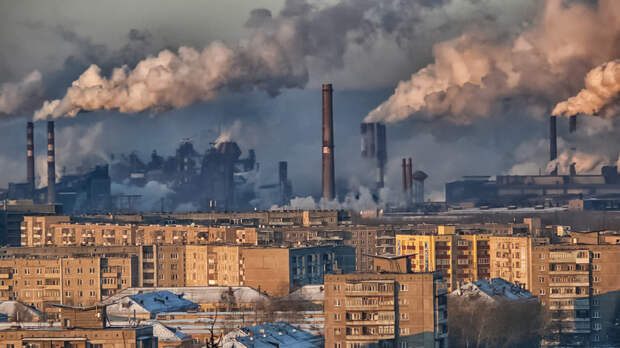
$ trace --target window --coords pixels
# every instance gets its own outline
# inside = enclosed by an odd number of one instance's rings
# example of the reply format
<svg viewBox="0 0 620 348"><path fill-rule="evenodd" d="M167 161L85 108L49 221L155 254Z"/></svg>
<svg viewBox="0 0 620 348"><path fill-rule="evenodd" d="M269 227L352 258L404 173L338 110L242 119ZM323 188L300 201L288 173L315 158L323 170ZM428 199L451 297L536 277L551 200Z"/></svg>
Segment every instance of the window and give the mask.
<svg viewBox="0 0 620 348"><path fill-rule="evenodd" d="M595 252L593 256L594 259L600 259L601 257L601 253L599 252Z"/></svg>
<svg viewBox="0 0 620 348"><path fill-rule="evenodd" d="M539 292L540 295L545 295L545 289L540 289Z"/></svg>
<svg viewBox="0 0 620 348"><path fill-rule="evenodd" d="M598 299L593 299L592 302L592 304L596 306L600 305L600 303Z"/></svg>
<svg viewBox="0 0 620 348"><path fill-rule="evenodd" d="M339 328L334 328L334 335L340 335L341 333L341 329Z"/></svg>
<svg viewBox="0 0 620 348"><path fill-rule="evenodd" d="M539 277L539 282L544 283L545 279L544 277Z"/></svg>
<svg viewBox="0 0 620 348"><path fill-rule="evenodd" d="M341 343L335 343L334 346L334 348L342 348L341 345Z"/></svg>
<svg viewBox="0 0 620 348"><path fill-rule="evenodd" d="M600 265L596 264L593 264L593 271L600 271Z"/></svg>
<svg viewBox="0 0 620 348"><path fill-rule="evenodd" d="M593 276L593 281L596 282L600 282L600 278L596 276L594 278Z"/></svg>
<svg viewBox="0 0 620 348"><path fill-rule="evenodd" d="M400 290L403 291L408 291L408 287L407 284L401 284L400 286Z"/></svg>
<svg viewBox="0 0 620 348"><path fill-rule="evenodd" d="M335 303L334 301L336 307L337 307L341 306L341 302L340 299L335 299Z"/></svg>
<svg viewBox="0 0 620 348"><path fill-rule="evenodd" d="M334 320L341 320L341 315L339 314L334 314Z"/></svg>
<svg viewBox="0 0 620 348"><path fill-rule="evenodd" d="M593 337L593 341L595 342L599 342L600 340L600 336L598 335L594 335Z"/></svg>
<svg viewBox="0 0 620 348"><path fill-rule="evenodd" d="M593 316L591 317L596 318L600 318L600 312L598 311L593 311Z"/></svg>
<svg viewBox="0 0 620 348"><path fill-rule="evenodd" d="M539 259L545 259L545 257L544 253L540 253L539 255Z"/></svg>
<svg viewBox="0 0 620 348"><path fill-rule="evenodd" d="M400 319L403 320L407 320L408 318L408 313L401 313L400 315Z"/></svg>
<svg viewBox="0 0 620 348"><path fill-rule="evenodd" d="M602 328L601 323L597 322L595 323L594 324L594 330L601 330Z"/></svg>
<svg viewBox="0 0 620 348"><path fill-rule="evenodd" d="M400 348L408 348L408 342L404 341L401 341L400 344Z"/></svg>
<svg viewBox="0 0 620 348"><path fill-rule="evenodd" d="M82 285L83 284L83 280L82 279L78 279L77 283L78 281L78 285Z"/></svg>
<svg viewBox="0 0 620 348"><path fill-rule="evenodd" d="M545 265L540 265L539 268L540 271L545 271Z"/></svg>

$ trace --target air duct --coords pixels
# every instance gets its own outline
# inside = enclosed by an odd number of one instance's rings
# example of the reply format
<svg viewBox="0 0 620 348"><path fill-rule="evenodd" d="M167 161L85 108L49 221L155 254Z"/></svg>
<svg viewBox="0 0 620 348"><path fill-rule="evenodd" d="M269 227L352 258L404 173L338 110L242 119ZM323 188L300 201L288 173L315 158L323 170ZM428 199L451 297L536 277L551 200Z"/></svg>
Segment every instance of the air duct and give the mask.
<svg viewBox="0 0 620 348"><path fill-rule="evenodd" d="M334 149L333 136L333 117L332 94L332 84L322 84L322 134L323 138L322 155L322 197L332 201L335 197L335 181L334 158L333 147Z"/></svg>

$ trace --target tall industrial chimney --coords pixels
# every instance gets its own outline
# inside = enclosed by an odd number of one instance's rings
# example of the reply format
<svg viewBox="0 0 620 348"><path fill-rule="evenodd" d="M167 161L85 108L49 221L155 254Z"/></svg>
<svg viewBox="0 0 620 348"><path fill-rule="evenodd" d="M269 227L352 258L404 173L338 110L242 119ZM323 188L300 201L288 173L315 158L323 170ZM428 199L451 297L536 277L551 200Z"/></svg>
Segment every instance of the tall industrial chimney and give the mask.
<svg viewBox="0 0 620 348"><path fill-rule="evenodd" d="M407 172L407 168L406 159L404 158L402 158L402 176L403 192L405 192L406 193L408 189Z"/></svg>
<svg viewBox="0 0 620 348"><path fill-rule="evenodd" d="M35 176L34 145L34 126L33 122L27 122L27 181L30 198L34 199L35 180Z"/></svg>
<svg viewBox="0 0 620 348"><path fill-rule="evenodd" d="M570 116L569 121L569 133L573 133L576 132L577 126L577 115L572 115L574 116Z"/></svg>
<svg viewBox="0 0 620 348"><path fill-rule="evenodd" d="M376 151L377 159L377 189L380 189L384 187L385 165L387 161L387 154L386 133L386 129L384 124L378 123L376 124L377 146L377 153Z"/></svg>
<svg viewBox="0 0 620 348"><path fill-rule="evenodd" d="M55 151L54 128L54 121L48 121L47 131L48 139L48 156L47 160L48 164L48 171L47 175L48 179L48 203L52 204L55 203L55 180L56 182L55 173Z"/></svg>
<svg viewBox="0 0 620 348"><path fill-rule="evenodd" d="M408 158L407 167L407 180L408 190L411 191L413 186L413 181L412 177L413 173L412 158Z"/></svg>
<svg viewBox="0 0 620 348"><path fill-rule="evenodd" d="M553 161L557 159L557 117L555 116L551 116L550 119L550 161ZM551 175L557 175L557 164L556 167L552 170Z"/></svg>
<svg viewBox="0 0 620 348"><path fill-rule="evenodd" d="M333 136L333 118L332 95L332 84L322 84L322 134L323 138L322 155L322 197L331 200L335 199L335 181L334 158L333 147L334 149Z"/></svg>
<svg viewBox="0 0 620 348"><path fill-rule="evenodd" d="M287 204L289 199L288 188L288 183L287 162L285 161L279 161L279 175L280 205L283 206Z"/></svg>

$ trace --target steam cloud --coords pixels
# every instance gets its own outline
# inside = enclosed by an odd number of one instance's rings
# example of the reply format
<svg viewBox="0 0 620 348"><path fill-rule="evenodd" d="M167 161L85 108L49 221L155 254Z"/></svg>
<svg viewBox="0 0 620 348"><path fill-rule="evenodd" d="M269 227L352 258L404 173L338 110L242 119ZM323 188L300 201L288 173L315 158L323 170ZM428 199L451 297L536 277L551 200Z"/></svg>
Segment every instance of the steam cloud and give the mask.
<svg viewBox="0 0 620 348"><path fill-rule="evenodd" d="M555 115L573 116L579 114L592 114L600 111L604 107L615 101L620 91L620 60L615 60L597 67L588 73L585 79L585 88L579 92L576 96L572 97L567 100L560 103L554 108L553 113Z"/></svg>
<svg viewBox="0 0 620 348"><path fill-rule="evenodd" d="M10 114L23 109L31 105L33 99L34 99L42 93L43 84L42 83L42 74L36 70L25 76L20 82L7 82L0 85L0 113Z"/></svg>
<svg viewBox="0 0 620 348"><path fill-rule="evenodd" d="M400 82L391 97L367 115L366 121L394 122L405 119L416 112L420 112L430 118L442 117L458 123L470 123L477 117L489 117L495 102L510 97L533 96L547 108L578 90L582 81L574 76L582 76L593 67L616 57L618 52L617 34L620 30L620 2L612 0L600 0L596 10L584 4L574 3L567 5L560 0L548 0L543 14L537 23L508 44L502 44L489 32L467 32L459 38L437 44L434 48L435 62L413 74L410 80ZM596 71L591 77L596 78Z"/></svg>

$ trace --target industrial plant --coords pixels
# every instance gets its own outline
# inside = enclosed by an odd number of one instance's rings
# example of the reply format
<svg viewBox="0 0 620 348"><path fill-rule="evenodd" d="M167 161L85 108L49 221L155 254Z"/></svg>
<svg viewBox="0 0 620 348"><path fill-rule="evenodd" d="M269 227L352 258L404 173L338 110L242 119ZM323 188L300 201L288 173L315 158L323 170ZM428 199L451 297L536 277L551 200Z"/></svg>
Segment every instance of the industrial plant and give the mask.
<svg viewBox="0 0 620 348"><path fill-rule="evenodd" d="M15 200L30 200L36 204L47 204L56 205L66 214L104 213L117 212L135 212L139 210L141 195L122 192L112 193L113 182L131 191L142 188L153 182L163 185L171 192L154 206L147 209L153 211L170 211L181 204L189 204L194 210L209 211L236 211L253 210L258 196L265 193L276 198L276 204L285 206L292 197L292 184L288 176L287 161L279 161L278 176L273 183L259 185L257 179L260 167L253 149L249 149L246 157L241 157L242 151L235 141L212 142L209 149L202 153L197 152L190 140L184 140L177 149L174 155L165 158L153 150L149 161L143 161L135 152L120 156L111 163L99 165L83 173L63 174L58 181L56 177L56 162L54 122L50 120L47 124L47 184L36 186L35 177L34 122L28 122L26 129L26 154L27 170L25 183L10 183L2 199Z"/></svg>

